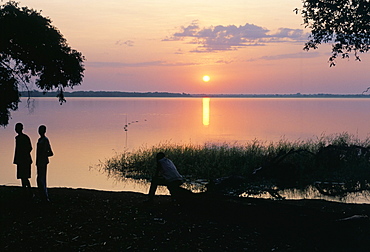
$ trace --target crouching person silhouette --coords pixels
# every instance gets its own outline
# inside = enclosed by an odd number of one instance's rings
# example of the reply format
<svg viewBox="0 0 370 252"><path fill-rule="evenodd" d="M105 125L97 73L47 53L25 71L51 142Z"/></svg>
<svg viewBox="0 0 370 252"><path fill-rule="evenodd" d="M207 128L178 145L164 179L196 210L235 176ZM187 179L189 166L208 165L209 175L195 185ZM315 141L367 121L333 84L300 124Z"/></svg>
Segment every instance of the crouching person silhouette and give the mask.
<svg viewBox="0 0 370 252"><path fill-rule="evenodd" d="M42 125L40 126L39 127L38 132L40 136L37 143L36 157L37 175L37 183L41 198L43 202L50 202L49 199L48 195L46 179L47 175L47 166L49 162L49 157L54 155L53 154L49 140L45 135L46 131L46 126Z"/></svg>
<svg viewBox="0 0 370 252"><path fill-rule="evenodd" d="M148 196L149 196L149 202L152 202L157 189L158 185L163 185L167 186L167 187L170 192L171 196L175 199L177 199L182 190L181 185L183 184L184 180L177 170L176 166L174 164L171 160L167 158L163 152L159 152L156 156L157 164L155 175L153 176Z"/></svg>

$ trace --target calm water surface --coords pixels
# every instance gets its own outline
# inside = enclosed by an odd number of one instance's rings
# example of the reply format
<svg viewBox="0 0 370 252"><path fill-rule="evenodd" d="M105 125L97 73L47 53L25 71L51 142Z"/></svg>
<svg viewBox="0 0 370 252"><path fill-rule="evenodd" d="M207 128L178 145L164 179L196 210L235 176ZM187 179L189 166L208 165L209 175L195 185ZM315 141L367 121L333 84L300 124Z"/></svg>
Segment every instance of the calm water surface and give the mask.
<svg viewBox="0 0 370 252"><path fill-rule="evenodd" d="M20 183L15 177L15 167L12 163L14 148L14 124L21 121L25 127L24 132L30 136L34 149L31 156L35 157L36 142L38 138L37 129L40 124L45 124L55 155L51 160L48 172L48 183L50 187L89 188L103 190L130 190L147 193L147 187L120 182L110 179L104 174L89 167L95 167L99 162L111 157L117 152L166 143L190 143L194 144L215 143L243 143L256 139L268 142L276 142L283 138L289 140L298 140L315 139L323 134L327 135L346 132L363 139L370 135L370 99L321 99L245 98L68 98L67 103L59 105L56 98L34 98L29 107L24 99L18 110L13 113L8 127L0 129L0 185L19 185ZM31 184L36 185L35 167L33 166Z"/></svg>

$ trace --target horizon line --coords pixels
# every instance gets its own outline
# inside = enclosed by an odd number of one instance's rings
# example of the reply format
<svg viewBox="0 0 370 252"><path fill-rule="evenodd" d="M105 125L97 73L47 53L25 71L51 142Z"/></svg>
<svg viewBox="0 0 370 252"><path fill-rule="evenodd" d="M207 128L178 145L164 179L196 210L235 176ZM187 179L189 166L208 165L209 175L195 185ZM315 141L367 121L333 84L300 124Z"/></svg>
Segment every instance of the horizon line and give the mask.
<svg viewBox="0 0 370 252"><path fill-rule="evenodd" d="M275 93L270 94L242 93L219 93L215 94L197 93L174 92L160 91L148 91L144 92L132 91L91 91L64 91L64 93L67 97L70 95L75 96L82 95L88 97L89 94L95 96L105 97L104 95L108 95L107 97L122 96L126 95L135 96L151 96L188 97L228 97L267 97L269 96L278 97L282 96L287 97L310 97L337 96L344 97L342 96L359 97L370 97L370 94L366 94L366 92L355 94L349 94L317 93ZM57 94L57 91L51 91L47 92L35 90L31 90L29 91L20 91L21 95L25 94L26 96L33 97L33 95L38 95L35 97L49 97Z"/></svg>

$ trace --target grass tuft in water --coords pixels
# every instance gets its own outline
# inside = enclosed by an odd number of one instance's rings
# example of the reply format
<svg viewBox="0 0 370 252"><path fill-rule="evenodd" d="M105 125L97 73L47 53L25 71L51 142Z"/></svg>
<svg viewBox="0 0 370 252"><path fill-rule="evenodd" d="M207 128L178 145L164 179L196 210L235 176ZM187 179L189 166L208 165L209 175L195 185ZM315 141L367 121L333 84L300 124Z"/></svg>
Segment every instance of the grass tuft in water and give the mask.
<svg viewBox="0 0 370 252"><path fill-rule="evenodd" d="M260 188L256 191L277 187L282 190L288 188L303 189L313 185L318 182L339 182L343 191L365 190L369 188L370 174L370 139L361 140L347 133L326 136L322 135L315 139L291 141L283 139L277 142L263 142L256 139L242 145L225 143L221 144L206 144L202 145L186 144L174 144L168 143L150 147L143 147L131 152L119 153L99 165L109 174L123 178L131 178L137 180L149 181L154 173L156 165L154 156L160 151L166 153L167 157L173 160L179 171L189 182L204 181L210 181L218 178L230 176L241 176L247 180L249 189Z"/></svg>

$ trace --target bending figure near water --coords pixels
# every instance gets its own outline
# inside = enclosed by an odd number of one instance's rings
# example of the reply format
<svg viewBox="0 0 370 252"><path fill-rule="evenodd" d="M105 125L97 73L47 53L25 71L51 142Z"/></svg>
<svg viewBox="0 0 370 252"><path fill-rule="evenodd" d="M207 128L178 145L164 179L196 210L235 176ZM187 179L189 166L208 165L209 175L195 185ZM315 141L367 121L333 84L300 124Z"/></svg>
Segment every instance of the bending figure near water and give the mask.
<svg viewBox="0 0 370 252"><path fill-rule="evenodd" d="M33 195L31 191L31 185L29 180L31 177L31 168L32 160L31 156L32 146L30 138L25 134L23 132L23 124L18 122L15 126L15 131L18 135L15 138L15 151L13 164L17 164L17 179L21 179L22 186L24 190L26 196L32 197Z"/></svg>
<svg viewBox="0 0 370 252"><path fill-rule="evenodd" d="M37 143L36 159L37 173L37 183L40 194L42 201L47 202L49 202L49 198L47 188L46 177L47 179L47 166L49 162L49 157L54 155L48 138L45 136L46 132L46 125L42 125L38 127L38 132L40 136Z"/></svg>
<svg viewBox="0 0 370 252"><path fill-rule="evenodd" d="M184 180L177 170L176 166L174 164L171 160L167 158L163 152L159 152L156 156L157 164L157 168L152 180L148 196L149 196L149 201L153 201L154 196L157 189L158 185L163 185L167 186L168 190L169 190L172 197L176 199L178 195L181 190L180 186L183 184Z"/></svg>

